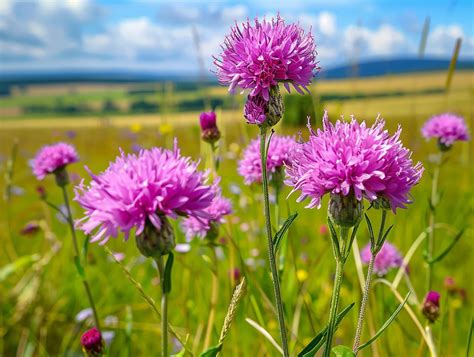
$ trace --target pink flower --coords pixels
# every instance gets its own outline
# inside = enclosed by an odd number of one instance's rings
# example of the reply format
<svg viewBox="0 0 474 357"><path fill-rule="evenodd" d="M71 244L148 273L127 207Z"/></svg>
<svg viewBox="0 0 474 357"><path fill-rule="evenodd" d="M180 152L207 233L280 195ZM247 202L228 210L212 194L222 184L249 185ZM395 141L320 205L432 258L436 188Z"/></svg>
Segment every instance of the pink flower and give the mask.
<svg viewBox="0 0 474 357"><path fill-rule="evenodd" d="M410 196L410 189L419 182L423 172L422 163L413 164L410 151L403 146L400 140L401 127L392 137L384 127L384 119L377 119L372 127L367 127L365 122L358 123L354 117L350 122L339 120L333 125L329 120L326 112L323 119L323 128L314 132L308 123L310 134L309 142L298 143L292 151L286 171L287 175L286 184L293 187L293 192L300 190L301 194L297 201L302 201L308 197L312 199L307 208L320 207L322 197L327 193L346 196L353 192L357 200L361 201L364 196L370 201L381 199L387 200L390 204L391 209L395 212L397 207L404 208L406 204L411 203Z"/></svg>
<svg viewBox="0 0 474 357"><path fill-rule="evenodd" d="M290 158L290 153L295 144L294 138L289 136L279 136L274 134L271 139L268 151L267 166L267 171L269 175L269 180L273 180L274 176L279 170L283 169L284 164L289 164ZM259 139L253 139L243 153L243 157L238 164L238 172L244 179L246 184L259 183L262 181L262 176L260 150L260 144Z"/></svg>
<svg viewBox="0 0 474 357"><path fill-rule="evenodd" d="M189 240L195 237L205 238L211 230L215 229L217 225L224 223L224 216L228 215L232 213L232 206L230 200L222 197L220 191L218 191L211 204L204 210L208 214L208 218L194 217L191 216L183 220L182 227L188 240Z"/></svg>
<svg viewBox="0 0 474 357"><path fill-rule="evenodd" d="M244 116L246 119L248 124L253 124L260 125L264 123L266 119L266 109L268 105L262 95L258 95L254 96L249 96L245 104L244 109Z"/></svg>
<svg viewBox="0 0 474 357"><path fill-rule="evenodd" d="M385 242L375 259L374 266L374 271L377 275L382 276L386 275L391 269L400 267L403 261L402 257L397 249L393 245L386 241ZM361 259L364 264L368 265L371 259L372 254L370 248L370 242L361 252Z"/></svg>
<svg viewBox="0 0 474 357"><path fill-rule="evenodd" d="M307 90L307 85L309 85L316 69L316 55L314 39L310 33L305 34L302 28L296 24L288 25L278 16L270 21L265 20L259 21L257 17L252 25L249 20L240 27L237 23L226 38L219 58L215 57L214 63L217 67L217 77L222 84L229 85L229 91L233 92L236 87L251 90L250 96L262 95L265 101L269 101L269 91L271 86L275 86L282 81L289 92L291 83L298 92L303 93L302 88Z"/></svg>
<svg viewBox="0 0 474 357"><path fill-rule="evenodd" d="M211 112L202 112L200 115L200 125L202 130L211 129L215 127L216 127L216 116L215 112L209 111Z"/></svg>
<svg viewBox="0 0 474 357"><path fill-rule="evenodd" d="M144 230L146 221L150 223L159 231L161 226L160 216L168 216L172 218L182 215L207 218L209 214L204 210L211 204L216 189L206 184L208 172L202 172L197 169L198 164L194 162L189 158L181 156L175 140L174 150L169 150L158 148L143 150L138 154L126 154L122 152L109 166L106 171L98 175L90 173L92 180L88 187L82 183L75 188L75 199L85 210L85 217L76 222L76 226L88 234L95 232L91 241L102 240L103 244L111 237L117 237L119 231L123 232L127 240L131 231L135 228L135 236L140 235Z"/></svg>
<svg viewBox="0 0 474 357"><path fill-rule="evenodd" d="M81 344L85 353L89 356L102 356L104 351L105 347L104 341L100 332L95 326L93 328L85 332L81 337Z"/></svg>
<svg viewBox="0 0 474 357"><path fill-rule="evenodd" d="M426 296L423 303L422 310L423 315L430 321L428 322L434 323L438 318L440 314L440 294L436 291L429 291Z"/></svg>
<svg viewBox="0 0 474 357"><path fill-rule="evenodd" d="M35 157L31 162L34 175L40 180L44 179L46 175L53 173L69 164L74 163L79 161L79 157L74 147L66 143L61 142L56 144L45 146L39 150Z"/></svg>
<svg viewBox="0 0 474 357"><path fill-rule="evenodd" d="M465 141L469 140L469 133L463 118L450 113L445 113L431 117L424 125L422 129L422 135L427 139L434 138L438 138L440 143L449 148L455 141Z"/></svg>

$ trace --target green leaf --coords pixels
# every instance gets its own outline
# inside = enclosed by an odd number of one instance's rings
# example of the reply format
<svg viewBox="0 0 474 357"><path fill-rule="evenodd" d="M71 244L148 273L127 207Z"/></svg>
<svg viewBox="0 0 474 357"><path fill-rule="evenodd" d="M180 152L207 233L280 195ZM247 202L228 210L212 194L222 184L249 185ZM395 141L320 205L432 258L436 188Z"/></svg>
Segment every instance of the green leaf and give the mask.
<svg viewBox="0 0 474 357"><path fill-rule="evenodd" d="M88 247L89 247L90 235L86 235L83 246L83 257L85 261L87 261Z"/></svg>
<svg viewBox="0 0 474 357"><path fill-rule="evenodd" d="M219 344L219 345L211 347L207 350L200 354L200 357L215 357L220 352L222 348L222 344Z"/></svg>
<svg viewBox="0 0 474 357"><path fill-rule="evenodd" d="M370 220L369 216L366 214L365 213L365 217L369 232L369 236L371 244L371 248L375 246L375 241L373 227Z"/></svg>
<svg viewBox="0 0 474 357"><path fill-rule="evenodd" d="M75 256L74 259L74 261L76 268L77 271L82 278L85 278L85 272L82 265L79 257L77 256Z"/></svg>
<svg viewBox="0 0 474 357"><path fill-rule="evenodd" d="M290 215L283 224L279 231L275 234L275 236L273 240L273 248L275 252L276 253L285 234L293 222L296 218L298 214L299 213L295 213L291 215Z"/></svg>
<svg viewBox="0 0 474 357"><path fill-rule="evenodd" d="M324 343L326 339L327 327L325 327L298 355L298 357L313 357L318 351ZM351 309L356 303L352 303L338 314L336 320L336 328Z"/></svg>
<svg viewBox="0 0 474 357"><path fill-rule="evenodd" d="M39 260L40 256L38 254L34 254L32 255L22 256L13 262L4 266L0 269L0 282L4 281L9 276L13 273L20 269L21 269L26 266Z"/></svg>
<svg viewBox="0 0 474 357"><path fill-rule="evenodd" d="M174 256L172 252L170 252L167 259L164 272L163 291L165 294L170 292L171 290L171 275L174 258Z"/></svg>
<svg viewBox="0 0 474 357"><path fill-rule="evenodd" d="M438 262L444 258L452 249L460 239L462 236L465 230L465 228L463 228L454 238L444 251L437 256L428 261L429 264L432 264Z"/></svg>
<svg viewBox="0 0 474 357"><path fill-rule="evenodd" d="M340 345L333 348L332 347L332 352L338 357L355 357L355 353L348 347L346 346Z"/></svg>
<svg viewBox="0 0 474 357"><path fill-rule="evenodd" d="M376 333L373 337L372 337L365 343L359 346L357 349L359 351L366 347L367 347L377 339L391 324L395 319L402 309L403 307L407 302L411 293L409 291L404 300L397 308L392 314L389 318Z"/></svg>
<svg viewBox="0 0 474 357"><path fill-rule="evenodd" d="M332 218L328 217L328 224L330 231L330 236L332 240L334 252L337 256L339 259L341 256L340 247L339 245L338 236L331 219Z"/></svg>

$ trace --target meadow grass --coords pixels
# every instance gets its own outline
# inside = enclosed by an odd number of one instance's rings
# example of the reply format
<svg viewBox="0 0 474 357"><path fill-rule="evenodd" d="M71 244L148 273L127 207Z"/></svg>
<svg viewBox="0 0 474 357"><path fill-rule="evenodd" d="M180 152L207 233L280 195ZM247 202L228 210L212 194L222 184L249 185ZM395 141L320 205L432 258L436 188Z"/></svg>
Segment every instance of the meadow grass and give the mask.
<svg viewBox="0 0 474 357"><path fill-rule="evenodd" d="M0 238L4 247L11 242L18 257L30 256L8 274L3 269L9 262L7 255L0 254L1 307L0 328L0 355L42 356L59 355L77 355L80 349L79 336L89 325L75 322L76 314L88 305L71 259L72 248L69 230L38 197L36 190L37 183L27 163L42 145L60 140L73 143L81 156L81 162L70 166L69 170L76 184L80 178L89 179L84 169L85 164L94 172L101 172L119 152L119 147L130 153L133 144L170 147L175 135L184 154L201 160L204 167L207 147L199 140L198 113L173 113L165 115L124 116L105 122L97 118L51 118L2 121L0 133L0 153L4 169L14 141L19 141L13 179L14 191L10 204L2 201L0 219ZM236 170L236 162L249 140L257 136L257 129L245 124L239 111L218 111L218 122L223 134L220 149L223 194L233 200L234 212L221 229L222 246L219 250L218 268L220 292L211 344L217 344L228 305L237 282L233 277L233 268L239 268L248 281L247 292L242 301L222 350L222 356L278 356L278 351L247 322L246 318L254 320L278 340L278 329L267 262L260 187L244 185ZM457 143L449 153L449 160L443 168L440 179L442 202L437 213L437 222L451 228L438 231L436 247L440 249L449 243L454 232L466 226L466 232L451 254L436 266L434 288L442 293L442 318L432 327L437 340L442 332L441 356L464 356L471 321L473 288L471 276L473 239L472 225L474 196L472 181L472 161L473 143ZM290 190L285 189L280 198L280 220L297 211L299 215L289 231L285 265L282 275L282 292L292 354L301 350L326 325L334 268L330 239L320 234L319 227L327 221L325 210L305 209L303 204L295 204L296 195L284 200ZM349 100L342 103L327 103L332 119L353 113L372 124L378 111L386 118L388 127L392 132L400 122L403 126L402 141L414 151L413 159L422 161L427 169L420 184L413 190L414 203L388 220L396 226L388 239L405 254L417 236L428 226L431 163L428 158L437 151L434 142L425 142L419 131L426 117L441 111L453 111L464 115L472 129L472 84L457 74L450 94L423 95L397 99ZM87 251L87 274L105 330L116 332L110 348L110 356L158 355L161 321L101 245L89 244ZM189 339L188 347L196 354L202 352L204 336L209 314L211 269L208 263L211 251L198 240L193 240L189 253L176 253L173 274L173 285L169 300L169 319L180 335ZM360 356L428 355L426 347L420 347L421 337L405 310L390 328L371 348L361 351ZM121 237L106 244L112 252L125 252L124 265L148 295L158 301L160 289L157 271L150 261L141 258L132 237L127 243ZM388 288L379 283L374 288L368 305L377 329L399 304ZM347 262L341 297L341 308L360 300L361 291L353 256ZM425 295L425 269L422 255L423 244L409 264L409 276L420 301ZM352 344L358 312L353 308L336 333L336 343ZM442 280L451 275L459 286L466 289L467 299L447 296ZM375 83L383 89L398 81L393 77L385 79L357 80L357 90L372 90ZM428 75L417 80L401 75L399 86L405 88L413 82L433 87L438 83ZM32 219L41 222L43 231L31 236L19 235L21 228ZM61 193L49 176L44 182L50 201L61 204ZM276 132L308 136L306 128L288 128L279 124ZM359 248L368 243L368 233L364 225L356 236ZM409 303L417 315L421 316L419 307L412 298ZM82 213L80 207L73 203L73 214L77 219ZM184 236L176 226L177 242L184 243ZM362 343L370 337L370 328L364 328ZM72 129L77 133L73 139L67 138L66 131ZM403 280L399 292L404 296L408 290ZM393 280L396 272L390 272L387 280ZM0 185L4 191L5 182L2 174ZM79 242L84 242L85 236L79 232ZM343 81L336 88L345 88Z"/></svg>

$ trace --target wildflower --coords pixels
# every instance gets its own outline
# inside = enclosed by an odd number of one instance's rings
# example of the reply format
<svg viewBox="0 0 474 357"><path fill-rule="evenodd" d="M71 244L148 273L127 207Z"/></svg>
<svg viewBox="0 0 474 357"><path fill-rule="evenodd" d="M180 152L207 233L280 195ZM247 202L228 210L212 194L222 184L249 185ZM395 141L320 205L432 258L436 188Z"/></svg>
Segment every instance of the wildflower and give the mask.
<svg viewBox="0 0 474 357"><path fill-rule="evenodd" d="M188 243L178 243L180 244L176 244L175 249L176 252L181 253L188 253L191 249L191 245Z"/></svg>
<svg viewBox="0 0 474 357"><path fill-rule="evenodd" d="M403 259L401 255L397 249L390 242L385 241L381 249L378 253L375 259L374 264L374 272L379 276L383 276L387 274L391 269L395 268L399 268L402 264ZM361 259L364 264L368 265L370 261L372 256L370 243L366 246L365 246L361 252Z"/></svg>
<svg viewBox="0 0 474 357"><path fill-rule="evenodd" d="M126 241L134 228L139 250L146 256L165 254L174 247L173 231L167 217L176 218L180 215L206 218L210 215L204 211L211 204L216 189L206 184L208 172L197 171L197 164L187 157L182 157L175 141L174 150L169 150L158 148L143 150L138 154L126 154L122 152L102 174L94 175L88 170L92 178L90 185L79 184L75 190L75 199L85 210L85 217L76 222L76 226L86 233L93 235L91 241L101 241L102 245L111 237L117 237L119 231L125 234Z"/></svg>
<svg viewBox="0 0 474 357"><path fill-rule="evenodd" d="M271 182L276 183L283 181L283 171L284 165L290 163L290 154L295 144L294 138L289 136L279 136L274 134L271 139L268 150L267 167L267 171ZM260 150L260 144L258 139L253 139L243 153L243 157L238 164L238 172L244 179L245 183L249 185L253 183L261 183L262 177Z"/></svg>
<svg viewBox="0 0 474 357"><path fill-rule="evenodd" d="M79 161L78 154L73 146L65 143L59 143L46 146L39 150L35 157L31 162L34 175L40 180L44 179L47 174L55 174L57 184L60 186L66 185L69 181L65 167L69 164L74 163Z"/></svg>
<svg viewBox="0 0 474 357"><path fill-rule="evenodd" d="M327 225L325 224L321 224L319 228L319 232L321 236L327 236L329 234L329 230Z"/></svg>
<svg viewBox="0 0 474 357"><path fill-rule="evenodd" d="M469 140L469 135L467 127L463 118L450 113L443 113L445 114L436 115L430 118L424 125L422 129L422 134L426 139L437 138L440 149L443 151L449 150L455 141L465 141Z"/></svg>
<svg viewBox="0 0 474 357"><path fill-rule="evenodd" d="M251 97L261 94L265 101L269 101L271 87L275 86L280 82L284 82L286 89L290 91L290 82L298 92L303 93L303 89L307 90L313 76L313 72L316 68L316 55L314 39L310 33L305 34L302 28L297 24L288 25L278 16L270 21L265 20L259 21L257 17L252 25L249 20L241 26L237 25L231 29L231 33L227 36L219 58L214 57L214 62L217 67L217 76L221 84L229 85L229 91L233 92L236 86L250 90Z"/></svg>
<svg viewBox="0 0 474 357"><path fill-rule="evenodd" d="M36 221L30 221L20 230L20 234L22 235L29 236L33 235L39 232L41 228L39 223Z"/></svg>
<svg viewBox="0 0 474 357"><path fill-rule="evenodd" d="M99 330L95 326L93 328L85 332L81 337L81 344L83 348L84 353L91 357L94 356L102 356L105 348L105 344L101 334Z"/></svg>
<svg viewBox="0 0 474 357"><path fill-rule="evenodd" d="M201 113L200 117L201 135L202 140L211 144L213 144L219 140L221 135L216 123L216 116L215 112L209 111L211 112L205 112Z"/></svg>
<svg viewBox="0 0 474 357"><path fill-rule="evenodd" d="M444 285L446 290L450 293L454 293L457 291L457 287L455 281L453 277L446 277L444 281Z"/></svg>
<svg viewBox="0 0 474 357"><path fill-rule="evenodd" d="M211 241L218 237L218 226L224 222L224 216L228 215L232 213L232 206L229 200L221 196L220 190L214 198L211 204L204 210L208 214L208 218L196 217L189 217L183 220L182 227L188 240L189 240L195 237L204 238L209 238Z"/></svg>
<svg viewBox="0 0 474 357"><path fill-rule="evenodd" d="M413 186L419 182L423 172L422 163L417 163L414 167L411 158L411 152L403 146L399 139L401 131L400 126L394 135L390 136L384 128L384 120L378 118L373 126L367 127L365 122L358 123L354 117L349 123L339 120L334 125L330 122L326 111L323 120L323 130L319 129L315 132L308 123L310 131L310 137L308 142L297 144L291 152L286 171L287 177L285 183L293 188L292 193L298 190L302 192L297 201L300 202L309 197L312 201L305 207L309 208L320 207L322 197L329 192L333 201L332 206L332 214L341 213L340 208L347 207L356 213L361 210L353 200L361 202L363 197L371 201L383 198L388 202L390 208L395 212L397 208L405 208L405 204L411 203L409 192ZM346 199L338 197L343 195Z"/></svg>
<svg viewBox="0 0 474 357"><path fill-rule="evenodd" d="M423 301L422 311L423 315L432 323L436 321L440 314L440 294L436 291L429 291L425 298L424 303Z"/></svg>
<svg viewBox="0 0 474 357"><path fill-rule="evenodd" d="M45 187L41 185L40 185L36 187L36 191L39 197L39 198L43 200L47 198L47 193Z"/></svg>
<svg viewBox="0 0 474 357"><path fill-rule="evenodd" d="M262 94L254 96L249 95L244 107L244 116L247 120L247 124L252 124L273 126L277 124L283 116L284 110L284 103L281 95L278 86L270 88L270 95L269 100L265 100Z"/></svg>
<svg viewBox="0 0 474 357"><path fill-rule="evenodd" d="M88 319L93 317L93 311L91 308L87 308L82 310L76 315L75 320L78 323L82 322Z"/></svg>

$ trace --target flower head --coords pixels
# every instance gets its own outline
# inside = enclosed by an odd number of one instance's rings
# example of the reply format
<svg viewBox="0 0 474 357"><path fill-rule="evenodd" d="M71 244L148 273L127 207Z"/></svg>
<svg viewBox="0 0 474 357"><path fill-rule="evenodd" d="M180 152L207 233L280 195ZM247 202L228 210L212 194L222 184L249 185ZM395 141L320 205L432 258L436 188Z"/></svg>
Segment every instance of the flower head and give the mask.
<svg viewBox="0 0 474 357"><path fill-rule="evenodd" d="M465 141L469 140L469 135L467 127L463 118L450 113L445 113L431 117L424 125L422 129L422 134L426 139L437 138L440 144L447 148L448 148L456 141Z"/></svg>
<svg viewBox="0 0 474 357"><path fill-rule="evenodd" d="M403 259L397 248L387 241L386 240L381 249L378 253L375 259L374 266L374 271L377 275L382 276L386 275L391 269L395 268L399 268L402 264ZM370 243L361 251L361 259L364 264L368 265L371 259L371 248Z"/></svg>
<svg viewBox="0 0 474 357"><path fill-rule="evenodd" d="M283 168L284 164L289 164L290 157L290 153L295 144L294 138L290 136L279 136L274 134L271 139L270 144L268 149L267 168L270 180L275 179L275 177ZM238 172L244 179L246 184L258 183L262 181L262 176L260 150L260 146L259 139L253 139L243 153L243 157L238 164Z"/></svg>
<svg viewBox="0 0 474 357"><path fill-rule="evenodd" d="M422 308L422 312L425 317L432 323L436 321L440 314L440 294L436 291L429 291L424 300Z"/></svg>
<svg viewBox="0 0 474 357"><path fill-rule="evenodd" d="M34 175L40 180L44 179L46 175L53 173L69 164L74 163L79 161L79 157L74 147L66 143L61 142L56 144L45 146L39 150L35 157L31 162Z"/></svg>
<svg viewBox="0 0 474 357"><path fill-rule="evenodd" d="M367 127L365 122L358 123L354 117L350 122L339 120L333 125L329 120L326 112L323 119L323 129L318 129L315 133L308 124L311 134L308 142L297 144L291 154L286 172L287 176L285 183L293 187L293 191L301 190L298 203L308 197L312 198L307 208L320 207L321 199L326 193L348 196L354 194L356 199L360 201L364 197L371 201L383 198L389 202L391 208L395 213L396 207L404 208L406 203L410 203L410 191L413 186L418 183L422 175L423 169L421 162L414 165L411 159L411 152L403 146L400 140L401 128L391 137L384 128L384 119L377 119L373 126Z"/></svg>
<svg viewBox="0 0 474 357"><path fill-rule="evenodd" d="M81 337L81 344L85 353L89 356L102 356L104 351L105 346L104 341L100 332L95 326L93 328L85 332Z"/></svg>
<svg viewBox="0 0 474 357"><path fill-rule="evenodd" d="M230 200L222 197L220 191L219 191L214 198L210 206L209 206L204 210L208 214L208 218L189 217L183 220L182 227L185 233L187 239L191 239L195 237L204 238L213 233L214 230L217 229L217 225L224 223L224 216L228 215L232 213L232 206Z"/></svg>
<svg viewBox="0 0 474 357"><path fill-rule="evenodd" d="M253 24L248 20L240 26L236 24L226 38L219 58L215 57L214 63L217 67L217 77L222 84L229 85L229 91L233 92L237 86L243 89L249 89L251 97L261 93L265 101L269 101L269 89L282 81L289 92L289 83L291 83L297 91L303 93L302 88L307 90L306 86L310 84L316 65L316 55L314 39L310 33L305 33L298 24L291 24L287 25L283 19L278 16L270 21L265 20L259 21L257 17Z"/></svg>
<svg viewBox="0 0 474 357"><path fill-rule="evenodd" d="M198 163L194 162L189 158L181 156L175 140L174 150L155 148L148 150L143 150L138 154L126 154L122 152L109 166L106 171L98 175L90 173L92 180L88 187L82 183L75 188L76 195L75 199L85 210L85 217L76 222L76 226L88 234L95 232L91 241L102 240L103 244L111 237L116 237L119 231L124 232L126 240L133 228L137 237L145 231L145 224L153 226L159 231L163 222L167 221L166 217L175 218L180 215L209 217L205 210L211 203L214 197L215 189L206 184L208 172L202 172L197 169Z"/></svg>
<svg viewBox="0 0 474 357"><path fill-rule="evenodd" d="M212 144L219 140L221 134L217 126L216 121L216 116L215 112L209 111L211 112L203 112L200 116L201 136L204 141Z"/></svg>

